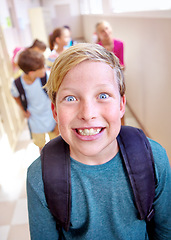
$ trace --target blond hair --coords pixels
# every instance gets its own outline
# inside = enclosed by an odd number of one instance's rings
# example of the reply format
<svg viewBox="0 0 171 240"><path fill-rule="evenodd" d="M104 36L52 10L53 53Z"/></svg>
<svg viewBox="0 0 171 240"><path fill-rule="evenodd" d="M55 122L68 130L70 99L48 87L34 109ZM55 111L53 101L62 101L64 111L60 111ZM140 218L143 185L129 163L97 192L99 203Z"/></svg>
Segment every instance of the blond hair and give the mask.
<svg viewBox="0 0 171 240"><path fill-rule="evenodd" d="M118 88L121 96L123 96L125 92L125 84L122 70L118 59L113 53L108 51L103 47L97 44L87 43L79 43L74 46L71 47L66 50L61 54L58 57L55 61L51 69L51 72L47 83L45 87L52 102L55 104L56 96L56 95L61 84L65 76L68 72L70 70L77 65L82 62L87 60L95 62L103 62L107 64L113 69L115 70L117 78Z"/></svg>
<svg viewBox="0 0 171 240"><path fill-rule="evenodd" d="M102 21L97 22L95 27L96 29L97 34L98 32L98 27L102 25L107 25L111 30L112 32L112 28L110 24L110 23L105 20L100 20Z"/></svg>

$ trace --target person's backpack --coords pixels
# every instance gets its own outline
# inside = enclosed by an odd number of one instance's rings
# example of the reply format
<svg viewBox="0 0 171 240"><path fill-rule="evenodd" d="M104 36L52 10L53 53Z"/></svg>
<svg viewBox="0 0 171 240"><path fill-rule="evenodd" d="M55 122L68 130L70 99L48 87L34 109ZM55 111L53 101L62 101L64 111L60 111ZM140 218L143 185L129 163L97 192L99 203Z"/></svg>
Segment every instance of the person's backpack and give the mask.
<svg viewBox="0 0 171 240"><path fill-rule="evenodd" d="M149 237L152 233L153 225L152 227L153 221L151 221L154 215L153 203L155 194L155 188L156 180L153 157L151 147L149 141L141 129L126 126L122 126L119 134L117 138L118 143L129 178L133 191L136 205L139 214L138 218L141 220L146 220ZM59 232L59 239L62 239L62 228L66 231L68 231L70 226L71 198L71 188L70 157L69 146L60 136L47 143L41 152L42 172L43 181L46 200L49 208L56 221L57 228Z"/></svg>
<svg viewBox="0 0 171 240"><path fill-rule="evenodd" d="M21 82L21 78L19 78L21 77L17 78L14 82L18 90L20 95L20 99L23 107L26 112L27 108L27 101L25 93L23 86ZM42 78L41 79L42 88L46 83L47 81L47 74L44 74L46 75ZM46 94L46 90L45 88L43 89L45 92Z"/></svg>

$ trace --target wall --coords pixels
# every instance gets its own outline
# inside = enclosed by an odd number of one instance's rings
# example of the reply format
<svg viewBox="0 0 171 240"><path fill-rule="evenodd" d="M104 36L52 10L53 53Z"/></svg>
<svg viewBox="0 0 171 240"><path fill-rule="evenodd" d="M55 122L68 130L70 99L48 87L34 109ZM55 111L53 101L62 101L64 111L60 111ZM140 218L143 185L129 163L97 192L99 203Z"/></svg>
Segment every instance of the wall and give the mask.
<svg viewBox="0 0 171 240"><path fill-rule="evenodd" d="M37 37L44 41L48 45L48 36L56 27L60 27L64 25L69 25L71 28L73 40L78 40L83 38L82 22L82 18L80 14L79 5L79 0L30 0L1 0L0 15L0 25L2 26L7 48L8 53L11 59L13 54L13 50L17 47L26 47L31 45L35 37ZM38 11L38 16L33 12Z"/></svg>
<svg viewBox="0 0 171 240"><path fill-rule="evenodd" d="M0 81L0 151L3 157L10 149L14 149L18 139L19 134L20 134L23 127L24 121L23 117L19 109L11 95L10 91L12 75L12 68L10 60L8 54L1 27L0 28Z"/></svg>
<svg viewBox="0 0 171 240"><path fill-rule="evenodd" d="M1 0L0 15L0 24L2 28L7 48L8 53L11 59L13 54L13 50L17 47L23 47L31 45L33 40L32 38L29 19L28 13L28 9L32 7L38 7L39 5L39 0L24 0L26 1L18 0Z"/></svg>
<svg viewBox="0 0 171 240"><path fill-rule="evenodd" d="M171 127L170 123L171 119L171 109L170 105L171 101L171 82L170 78L171 74L171 49L170 45L171 41L171 11L164 15L156 16L153 12L153 17L149 17L152 15L144 16L133 15L127 16L98 16L86 15L83 17L84 35L87 42L92 41L92 37L97 21L105 19L111 23L115 38L122 39L125 45L125 59L126 69L125 74L127 89L126 94L128 103L134 113L150 137L161 143L165 147L171 160L171 145L170 141L171 131Z"/></svg>
<svg viewBox="0 0 171 240"><path fill-rule="evenodd" d="M50 18L49 22L49 26L47 29L48 36L56 27L60 27L64 25L69 25L71 29L72 33L72 36L74 40L80 39L83 37L82 20L82 16L80 15L79 4L79 0L47 0L49 1L43 0L43 8L47 11L49 12ZM51 26L50 24L51 22Z"/></svg>
<svg viewBox="0 0 171 240"><path fill-rule="evenodd" d="M37 8L32 8L28 9L29 13L30 24L31 30L32 39L39 39L39 40L44 42L47 46L48 44L48 36L45 21L45 13L46 13L42 7L35 7Z"/></svg>

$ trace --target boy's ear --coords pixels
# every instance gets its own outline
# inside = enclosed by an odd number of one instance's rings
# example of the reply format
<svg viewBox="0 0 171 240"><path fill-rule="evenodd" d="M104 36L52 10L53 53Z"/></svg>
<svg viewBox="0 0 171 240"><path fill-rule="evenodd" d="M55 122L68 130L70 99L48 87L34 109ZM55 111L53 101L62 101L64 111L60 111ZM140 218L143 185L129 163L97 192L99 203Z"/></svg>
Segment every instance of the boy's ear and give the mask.
<svg viewBox="0 0 171 240"><path fill-rule="evenodd" d="M53 115L54 118L57 123L57 115L56 108L54 104L55 103L51 103L51 107Z"/></svg>
<svg viewBox="0 0 171 240"><path fill-rule="evenodd" d="M126 101L126 97L124 94L122 98L121 96L120 105L120 118L122 118L125 112Z"/></svg>
<svg viewBox="0 0 171 240"><path fill-rule="evenodd" d="M27 75L31 78L31 79L35 77L35 75L34 71L29 71Z"/></svg>

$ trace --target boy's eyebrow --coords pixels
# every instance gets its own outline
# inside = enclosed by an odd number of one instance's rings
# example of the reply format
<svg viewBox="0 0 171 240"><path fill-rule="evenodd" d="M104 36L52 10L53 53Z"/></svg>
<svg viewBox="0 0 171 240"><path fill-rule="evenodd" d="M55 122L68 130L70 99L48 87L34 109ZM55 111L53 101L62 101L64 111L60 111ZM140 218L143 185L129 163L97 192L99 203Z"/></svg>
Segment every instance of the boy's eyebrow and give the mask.
<svg viewBox="0 0 171 240"><path fill-rule="evenodd" d="M62 88L61 91L76 90L75 88L71 87L64 87L66 88Z"/></svg>
<svg viewBox="0 0 171 240"><path fill-rule="evenodd" d="M99 84L96 86L94 87L97 88L106 87L104 88L111 86L112 84L112 86L115 84L109 83L107 84ZM76 88L71 87L73 86L69 87L68 86L64 88L62 88L62 91L73 90L74 90L74 91L78 89Z"/></svg>

